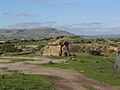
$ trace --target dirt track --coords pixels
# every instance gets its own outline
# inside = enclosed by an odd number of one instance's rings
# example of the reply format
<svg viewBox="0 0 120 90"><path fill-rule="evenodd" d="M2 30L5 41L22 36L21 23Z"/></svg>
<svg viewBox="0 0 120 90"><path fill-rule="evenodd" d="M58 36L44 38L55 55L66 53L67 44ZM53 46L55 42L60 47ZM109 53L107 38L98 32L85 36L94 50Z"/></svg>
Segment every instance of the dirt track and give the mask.
<svg viewBox="0 0 120 90"><path fill-rule="evenodd" d="M19 70L26 74L38 74L47 76L50 80L55 86L55 89L58 90L87 90L82 86L85 85L89 85L99 90L120 90L120 88L118 87L113 87L111 86L100 82L92 79L90 79L80 74L75 71L61 69L55 68L38 66L36 65L26 64L23 62L17 62L19 63L5 64L0 64L0 67L7 67L11 70Z"/></svg>

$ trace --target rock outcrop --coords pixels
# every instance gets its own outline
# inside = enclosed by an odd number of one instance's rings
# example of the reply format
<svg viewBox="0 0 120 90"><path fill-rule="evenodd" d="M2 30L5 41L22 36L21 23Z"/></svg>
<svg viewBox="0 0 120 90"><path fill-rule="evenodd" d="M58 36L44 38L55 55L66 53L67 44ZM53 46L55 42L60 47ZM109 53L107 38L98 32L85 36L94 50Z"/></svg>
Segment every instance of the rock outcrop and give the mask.
<svg viewBox="0 0 120 90"><path fill-rule="evenodd" d="M43 54L45 56L61 56L66 57L70 56L69 47L69 43L62 40L58 40L55 42L49 43L48 45L44 47Z"/></svg>

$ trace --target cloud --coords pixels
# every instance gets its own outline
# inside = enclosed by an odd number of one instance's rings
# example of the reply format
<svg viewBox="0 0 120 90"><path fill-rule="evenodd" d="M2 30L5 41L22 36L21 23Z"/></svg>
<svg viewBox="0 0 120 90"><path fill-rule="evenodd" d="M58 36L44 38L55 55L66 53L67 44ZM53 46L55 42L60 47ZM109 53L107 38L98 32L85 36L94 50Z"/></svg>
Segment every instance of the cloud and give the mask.
<svg viewBox="0 0 120 90"><path fill-rule="evenodd" d="M106 26L106 24L105 23L97 22L92 22L90 23L81 23L70 25L57 26L56 28L62 30L68 31L69 32L74 33L78 35L105 35L116 34L120 34L119 30L120 32L120 27L108 26L110 27Z"/></svg>
<svg viewBox="0 0 120 90"><path fill-rule="evenodd" d="M15 16L31 16L31 14L25 13L20 13Z"/></svg>
<svg viewBox="0 0 120 90"><path fill-rule="evenodd" d="M103 25L103 23L99 22L91 22L89 23L80 23L71 25L71 26L75 27L79 26L77 27L99 27Z"/></svg>
<svg viewBox="0 0 120 90"><path fill-rule="evenodd" d="M78 2L67 2L63 4L66 6L75 7L81 6L80 5L80 3Z"/></svg>
<svg viewBox="0 0 120 90"><path fill-rule="evenodd" d="M48 21L43 23L47 24L56 24L58 22L54 21Z"/></svg>
<svg viewBox="0 0 120 90"><path fill-rule="evenodd" d="M17 23L13 25L9 25L8 28L15 29L25 29L38 28L42 27L42 23L34 22L25 22L23 23Z"/></svg>
<svg viewBox="0 0 120 90"><path fill-rule="evenodd" d="M45 22L26 22L18 23L11 25L8 26L8 28L15 29L28 29L35 28L48 27L52 27L58 22L52 21L47 21Z"/></svg>
<svg viewBox="0 0 120 90"><path fill-rule="evenodd" d="M51 0L27 0L34 4L37 4L35 3L40 4L42 3L45 4L47 7L52 8L55 6L52 4L46 2Z"/></svg>
<svg viewBox="0 0 120 90"><path fill-rule="evenodd" d="M11 16L13 14L10 12L6 12L2 14L5 16Z"/></svg>
<svg viewBox="0 0 120 90"><path fill-rule="evenodd" d="M17 29L26 29L35 28L39 28L44 27L51 26L57 23L58 22L52 21L48 21L46 22L26 22L18 23L11 25L8 26L8 28Z"/></svg>
<svg viewBox="0 0 120 90"><path fill-rule="evenodd" d="M19 13L15 15L18 16L22 16L26 17L31 16L35 16L39 14L31 13Z"/></svg>
<svg viewBox="0 0 120 90"><path fill-rule="evenodd" d="M6 12L5 13L4 11L3 16L22 16L26 17L33 16L37 16L39 14L35 13L25 13L27 12L18 13Z"/></svg>
<svg viewBox="0 0 120 90"><path fill-rule="evenodd" d="M31 1L33 3L42 3L48 0L28 0Z"/></svg>

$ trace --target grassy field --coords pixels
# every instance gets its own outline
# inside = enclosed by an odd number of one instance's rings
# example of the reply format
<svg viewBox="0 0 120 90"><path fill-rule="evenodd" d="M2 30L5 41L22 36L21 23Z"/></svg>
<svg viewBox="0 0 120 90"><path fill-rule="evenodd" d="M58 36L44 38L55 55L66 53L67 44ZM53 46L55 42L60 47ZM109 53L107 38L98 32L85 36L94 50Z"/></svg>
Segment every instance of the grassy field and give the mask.
<svg viewBox="0 0 120 90"><path fill-rule="evenodd" d="M29 75L15 74L17 75L5 76L3 79L0 75L0 90L54 90L53 86L45 77L37 75Z"/></svg>
<svg viewBox="0 0 120 90"><path fill-rule="evenodd" d="M66 69L72 69L76 70L86 76L100 81L106 83L111 84L109 85L120 86L120 74L116 74L114 71L113 64L114 66L114 62L116 58L115 59L115 54L104 54L104 56L94 56L87 53L82 53L78 54L75 58L75 60L69 60L69 61L65 63L55 64L46 64L43 66L58 67Z"/></svg>

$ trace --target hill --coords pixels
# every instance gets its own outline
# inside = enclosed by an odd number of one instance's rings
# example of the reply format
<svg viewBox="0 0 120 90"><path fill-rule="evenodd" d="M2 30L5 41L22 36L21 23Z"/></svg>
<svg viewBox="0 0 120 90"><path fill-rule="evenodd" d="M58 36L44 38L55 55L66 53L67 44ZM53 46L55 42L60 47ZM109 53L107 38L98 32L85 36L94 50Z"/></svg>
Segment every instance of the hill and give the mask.
<svg viewBox="0 0 120 90"><path fill-rule="evenodd" d="M64 31L58 30L54 28L46 27L42 28L34 29L0 29L0 38L34 38L49 37L54 37L62 35L65 36L69 36L74 35L74 34Z"/></svg>

